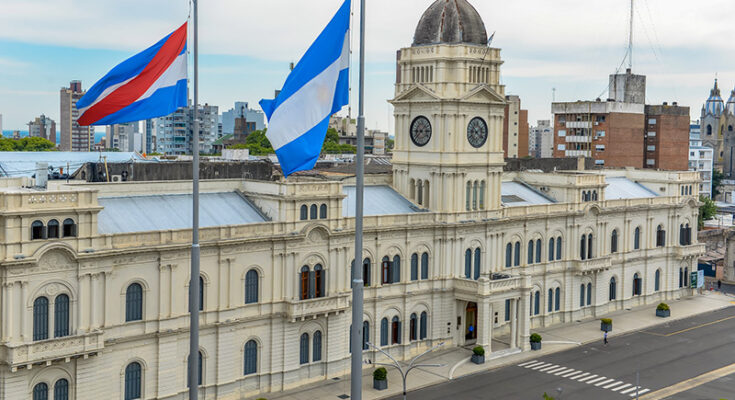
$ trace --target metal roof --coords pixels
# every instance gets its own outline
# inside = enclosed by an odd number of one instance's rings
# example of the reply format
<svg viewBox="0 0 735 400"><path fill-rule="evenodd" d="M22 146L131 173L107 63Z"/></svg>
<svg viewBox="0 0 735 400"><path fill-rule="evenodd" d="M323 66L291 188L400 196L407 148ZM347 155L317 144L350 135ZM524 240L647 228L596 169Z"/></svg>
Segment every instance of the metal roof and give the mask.
<svg viewBox="0 0 735 400"><path fill-rule="evenodd" d="M422 211L392 188L386 185L379 185L375 186L365 186L364 195L364 216L406 214L420 212ZM355 186L343 186L343 191L347 196L343 201L342 209L344 217L355 217L356 190Z"/></svg>
<svg viewBox="0 0 735 400"><path fill-rule="evenodd" d="M608 185L605 191L605 199L610 200L657 197L658 195L644 186L629 179L624 177L606 177L606 181Z"/></svg>
<svg viewBox="0 0 735 400"><path fill-rule="evenodd" d="M0 152L0 176L15 177L20 177L24 176L31 177L35 172L36 162L45 162L56 171L60 168L64 168L67 173L72 173L88 162L95 162L103 160L105 156L108 163L133 161L136 162L145 162L146 160L136 153L132 152L62 152L50 151L48 152Z"/></svg>
<svg viewBox="0 0 735 400"><path fill-rule="evenodd" d="M555 203L555 201L532 188L520 182L502 182L501 189L501 201L503 205L508 207L519 206L523 206Z"/></svg>
<svg viewBox="0 0 735 400"><path fill-rule="evenodd" d="M190 229L192 225L192 194L179 194L175 195L157 195L98 198L99 204L105 208L98 215L98 231L102 234L124 233L154 231L177 229ZM268 220L257 207L244 197L234 192L225 192L221 193L200 193L200 227L207 227L248 224L264 222Z"/></svg>

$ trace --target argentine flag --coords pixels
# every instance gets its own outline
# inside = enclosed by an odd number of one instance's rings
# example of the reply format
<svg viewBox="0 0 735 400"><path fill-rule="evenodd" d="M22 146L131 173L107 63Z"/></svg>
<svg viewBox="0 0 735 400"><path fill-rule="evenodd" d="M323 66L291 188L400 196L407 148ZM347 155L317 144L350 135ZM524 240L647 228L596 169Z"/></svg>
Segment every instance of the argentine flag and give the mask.
<svg viewBox="0 0 735 400"><path fill-rule="evenodd" d="M351 1L345 0L340 9L302 58L288 77L278 97L273 100L261 100L260 105L270 121L266 135L275 150L284 175L288 176L297 171L313 169L320 154L325 138L330 116L349 103L349 32Z"/></svg>

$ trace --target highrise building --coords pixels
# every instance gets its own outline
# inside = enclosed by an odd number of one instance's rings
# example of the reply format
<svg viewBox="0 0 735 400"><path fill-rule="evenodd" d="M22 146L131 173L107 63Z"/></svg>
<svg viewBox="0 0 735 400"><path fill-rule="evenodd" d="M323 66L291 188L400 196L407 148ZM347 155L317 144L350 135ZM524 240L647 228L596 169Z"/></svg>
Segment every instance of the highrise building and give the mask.
<svg viewBox="0 0 735 400"><path fill-rule="evenodd" d="M129 123L106 126L106 142L108 148L117 149L124 152L142 152L144 151L142 143L143 142L139 127L139 122L133 122Z"/></svg>
<svg viewBox="0 0 735 400"><path fill-rule="evenodd" d="M29 134L30 137L41 137L50 141L56 145L56 123L50 118L42 114L41 116L37 117L32 121L28 122Z"/></svg>
<svg viewBox="0 0 735 400"><path fill-rule="evenodd" d="M222 113L222 135L235 134L235 122L237 118L244 118L249 123L254 123L254 130L261 130L265 129L265 115L261 110L251 109L250 110L248 102L235 102L234 107L228 111Z"/></svg>
<svg viewBox="0 0 735 400"><path fill-rule="evenodd" d="M152 131L155 131L156 143L156 151L171 155L192 155L193 121L194 110L192 106L185 108L181 108L168 116L154 119ZM199 106L200 135L199 152L208 155L214 151L214 142L219 139L219 128L218 107L206 104Z"/></svg>
<svg viewBox="0 0 735 400"><path fill-rule="evenodd" d="M91 150L94 143L94 128L90 126L79 126L77 122L79 115L76 105L77 101L81 99L86 92L82 90L82 85L81 81L71 81L69 88L61 88L60 93L60 140L59 149L62 151L77 151L86 152Z"/></svg>
<svg viewBox="0 0 735 400"><path fill-rule="evenodd" d="M713 155L713 148L702 146L701 133L701 126L698 120L696 123L691 123L690 128L689 151L689 170L699 172L701 180L699 186L699 194L706 197L711 197L712 191Z"/></svg>
<svg viewBox="0 0 735 400"><path fill-rule="evenodd" d="M145 121L144 139L145 145L144 153L151 153L156 152L156 138L155 121L152 119Z"/></svg>
<svg viewBox="0 0 735 400"><path fill-rule="evenodd" d="M538 120L536 126L532 127L529 134L529 150L532 154L529 155L539 158L549 158L553 156L553 131L550 120Z"/></svg>
<svg viewBox="0 0 735 400"><path fill-rule="evenodd" d="M528 156L529 138L528 111L521 109L521 101L519 96L513 95L506 96L507 103L505 107L503 125L503 149L505 158L520 158Z"/></svg>

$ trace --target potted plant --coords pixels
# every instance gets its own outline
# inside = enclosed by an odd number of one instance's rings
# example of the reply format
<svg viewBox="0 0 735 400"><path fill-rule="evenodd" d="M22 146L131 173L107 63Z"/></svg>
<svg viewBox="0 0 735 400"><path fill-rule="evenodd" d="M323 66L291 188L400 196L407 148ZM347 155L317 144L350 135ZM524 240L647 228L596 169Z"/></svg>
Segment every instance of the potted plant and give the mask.
<svg viewBox="0 0 735 400"><path fill-rule="evenodd" d="M373 385L374 389L379 390L386 390L388 386L387 383L387 370L382 367L376 369L373 373Z"/></svg>
<svg viewBox="0 0 735 400"><path fill-rule="evenodd" d="M670 317L670 307L665 303L661 303L657 306L656 311L656 316L659 317L665 318Z"/></svg>
<svg viewBox="0 0 735 400"><path fill-rule="evenodd" d="M473 354L471 360L473 363L478 364L484 364L485 360L485 351L483 347L481 346L477 346L473 348Z"/></svg>
<svg viewBox="0 0 735 400"><path fill-rule="evenodd" d="M602 318L601 321L601 330L605 332L609 332L612 331L613 327L612 323L612 319L608 318Z"/></svg>
<svg viewBox="0 0 735 400"><path fill-rule="evenodd" d="M531 350L540 350L542 346L542 337L538 333L533 333L530 337Z"/></svg>

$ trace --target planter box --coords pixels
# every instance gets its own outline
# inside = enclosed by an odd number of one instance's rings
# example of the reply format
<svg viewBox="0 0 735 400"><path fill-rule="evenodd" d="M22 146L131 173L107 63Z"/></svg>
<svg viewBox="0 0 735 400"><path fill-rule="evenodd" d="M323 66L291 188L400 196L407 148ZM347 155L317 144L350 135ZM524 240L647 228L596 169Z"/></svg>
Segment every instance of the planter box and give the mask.
<svg viewBox="0 0 735 400"><path fill-rule="evenodd" d="M542 346L542 343L540 342L531 342L530 345L532 350L541 350Z"/></svg>
<svg viewBox="0 0 735 400"><path fill-rule="evenodd" d="M658 317L665 318L670 317L670 310L658 310L657 308L656 312L656 316Z"/></svg>
<svg viewBox="0 0 735 400"><path fill-rule="evenodd" d="M612 324L609 324L601 323L601 331L608 332L612 331L613 327Z"/></svg>
<svg viewBox="0 0 735 400"><path fill-rule="evenodd" d="M480 356L480 355L473 354L471 358L471 361L476 364L484 364L485 362L485 357L484 355Z"/></svg>
<svg viewBox="0 0 735 400"><path fill-rule="evenodd" d="M386 390L388 386L388 381L386 380L377 380L373 379L373 388L377 390Z"/></svg>

